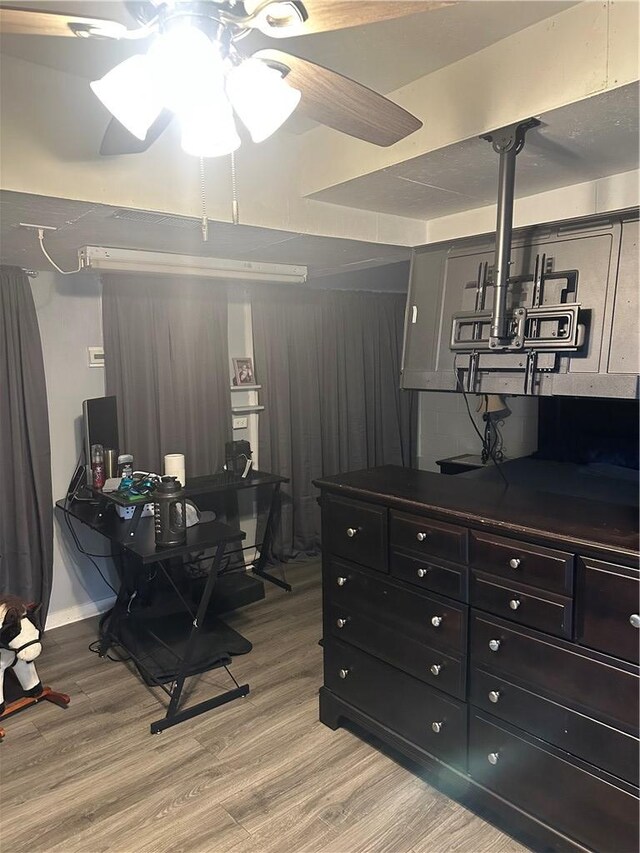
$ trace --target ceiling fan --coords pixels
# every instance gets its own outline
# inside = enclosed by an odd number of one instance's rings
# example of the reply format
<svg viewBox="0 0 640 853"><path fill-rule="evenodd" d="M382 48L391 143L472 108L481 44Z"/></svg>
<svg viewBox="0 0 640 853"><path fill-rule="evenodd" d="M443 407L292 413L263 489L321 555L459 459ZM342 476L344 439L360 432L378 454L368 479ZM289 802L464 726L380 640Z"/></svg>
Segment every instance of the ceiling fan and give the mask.
<svg viewBox="0 0 640 853"><path fill-rule="evenodd" d="M312 62L276 49L261 49L245 57L238 44L254 30L278 39L346 28L432 10L453 4L456 0L141 0L130 0L124 4L138 26L131 29L116 21L0 5L0 34L39 35L146 42L147 50L130 57L90 86L114 116L106 130L99 153L106 155L136 153L148 150L176 114L182 126L182 149L198 156L217 156L233 152L240 144L234 113L248 130L254 142L263 141L282 125L296 108L302 115L346 134L380 146L389 146L421 128L422 122L392 101L343 75Z"/></svg>

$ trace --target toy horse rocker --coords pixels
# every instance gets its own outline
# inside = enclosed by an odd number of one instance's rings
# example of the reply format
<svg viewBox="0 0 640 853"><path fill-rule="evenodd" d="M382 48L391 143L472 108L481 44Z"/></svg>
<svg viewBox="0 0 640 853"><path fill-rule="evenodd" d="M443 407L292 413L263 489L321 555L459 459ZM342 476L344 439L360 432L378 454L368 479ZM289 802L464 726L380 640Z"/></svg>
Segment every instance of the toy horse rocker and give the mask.
<svg viewBox="0 0 640 853"><path fill-rule="evenodd" d="M0 599L0 721L12 714L45 699L65 708L70 703L70 696L56 692L47 687L43 687L39 679L34 662L41 652L40 631L27 616L35 611L17 596L3 595ZM7 689L21 688L16 697L9 701L5 701L5 672L10 673L12 670L18 685L7 685ZM0 740L6 732L0 727Z"/></svg>

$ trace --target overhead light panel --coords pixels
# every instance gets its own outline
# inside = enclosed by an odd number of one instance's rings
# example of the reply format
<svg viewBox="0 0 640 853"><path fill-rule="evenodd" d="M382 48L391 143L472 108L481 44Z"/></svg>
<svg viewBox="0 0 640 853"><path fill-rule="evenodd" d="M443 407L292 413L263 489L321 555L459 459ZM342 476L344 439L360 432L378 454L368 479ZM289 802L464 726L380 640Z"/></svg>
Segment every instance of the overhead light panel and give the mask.
<svg viewBox="0 0 640 853"><path fill-rule="evenodd" d="M307 282L307 266L277 264L193 256L139 250L86 246L79 250L79 260L82 267L99 270L106 270L116 273L135 272L145 274L190 276L205 278L299 284Z"/></svg>

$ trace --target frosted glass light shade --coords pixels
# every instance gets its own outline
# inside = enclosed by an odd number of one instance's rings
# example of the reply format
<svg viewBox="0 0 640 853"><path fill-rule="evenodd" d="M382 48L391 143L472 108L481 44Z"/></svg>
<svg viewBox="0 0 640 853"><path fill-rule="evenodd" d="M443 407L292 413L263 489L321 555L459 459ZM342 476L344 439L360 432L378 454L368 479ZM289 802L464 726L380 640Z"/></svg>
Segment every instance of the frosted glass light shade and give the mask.
<svg viewBox="0 0 640 853"><path fill-rule="evenodd" d="M227 75L226 82L227 95L235 111L248 130L254 142L259 143L271 136L291 115L299 103L301 96L300 91L288 85L277 70L270 67L260 60L250 58L230 70Z"/></svg>
<svg viewBox="0 0 640 853"><path fill-rule="evenodd" d="M122 125L140 140L144 140L150 126L158 116L162 108L162 101L153 74L153 68L146 55L134 55L115 67L99 80L90 83L91 88L103 104Z"/></svg>
<svg viewBox="0 0 640 853"><path fill-rule="evenodd" d="M183 25L174 28L159 36L149 50L148 57L154 69L155 80L163 99L164 106L179 114L183 111L194 111L199 107L206 107L209 93L213 93L213 98L223 94L225 68L218 44L211 41L205 33L193 26Z"/></svg>
<svg viewBox="0 0 640 853"><path fill-rule="evenodd" d="M231 153L240 147L241 141L238 135L232 111L227 101L221 99L209 104L206 109L198 109L182 111L179 116L182 132L181 146L186 153L199 157L212 157L223 156Z"/></svg>

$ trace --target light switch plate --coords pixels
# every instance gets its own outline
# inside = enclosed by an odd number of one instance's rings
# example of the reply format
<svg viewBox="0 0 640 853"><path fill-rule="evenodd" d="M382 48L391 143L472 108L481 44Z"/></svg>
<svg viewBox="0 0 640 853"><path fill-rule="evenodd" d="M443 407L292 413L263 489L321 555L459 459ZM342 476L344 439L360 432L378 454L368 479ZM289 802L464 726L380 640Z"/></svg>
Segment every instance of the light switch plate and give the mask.
<svg viewBox="0 0 640 853"><path fill-rule="evenodd" d="M246 416L233 417L233 429L242 429L247 428L248 420Z"/></svg>
<svg viewBox="0 0 640 853"><path fill-rule="evenodd" d="M103 347L88 347L88 361L89 367L104 367L104 351Z"/></svg>

